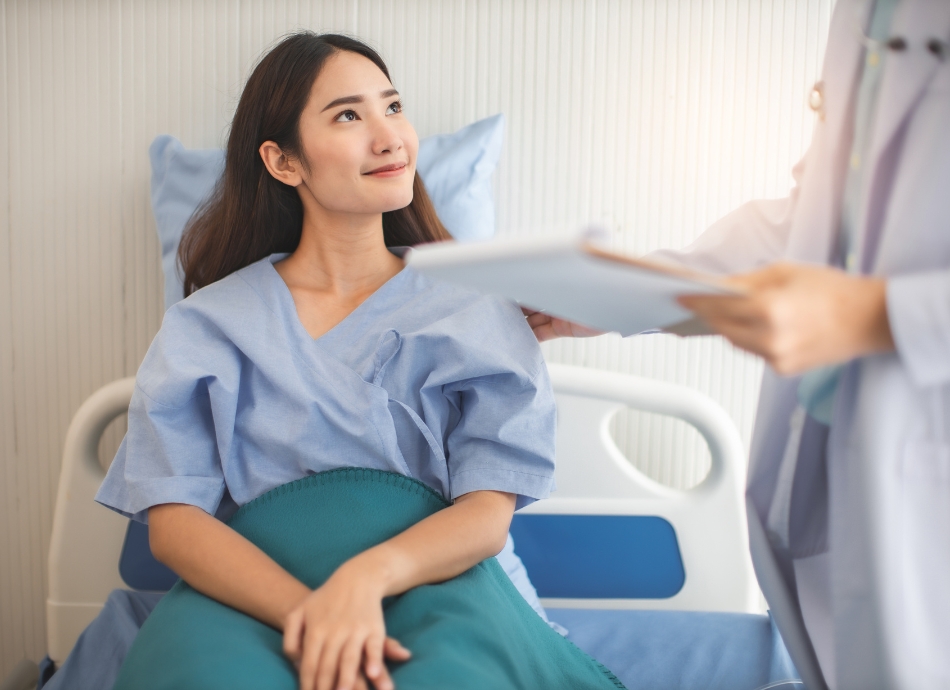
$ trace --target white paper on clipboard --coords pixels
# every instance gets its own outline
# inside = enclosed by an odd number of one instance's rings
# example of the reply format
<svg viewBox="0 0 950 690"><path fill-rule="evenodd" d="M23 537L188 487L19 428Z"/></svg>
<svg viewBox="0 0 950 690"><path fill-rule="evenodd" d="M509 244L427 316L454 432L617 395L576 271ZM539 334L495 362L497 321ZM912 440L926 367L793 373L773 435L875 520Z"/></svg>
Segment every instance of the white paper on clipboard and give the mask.
<svg viewBox="0 0 950 690"><path fill-rule="evenodd" d="M409 253L407 264L424 275L513 300L524 306L600 330L629 335L681 323L690 319L692 314L677 303L675 297L687 294L738 294L713 276L605 251L582 237L556 240L532 238L496 240L480 243L445 242L417 247Z"/></svg>

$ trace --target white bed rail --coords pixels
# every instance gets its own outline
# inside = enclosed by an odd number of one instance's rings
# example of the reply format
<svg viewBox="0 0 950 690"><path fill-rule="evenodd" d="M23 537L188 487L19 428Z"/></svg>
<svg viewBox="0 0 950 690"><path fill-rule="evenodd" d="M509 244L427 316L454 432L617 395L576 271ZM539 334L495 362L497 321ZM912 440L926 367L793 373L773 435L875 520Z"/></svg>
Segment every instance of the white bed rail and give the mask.
<svg viewBox="0 0 950 690"><path fill-rule="evenodd" d="M98 457L99 442L105 429L112 420L127 411L134 387L134 378L126 378L109 383L89 397L74 415L67 433L58 488L49 556L49 596L47 600L47 624L48 654L54 662L61 663L69 653L79 635L100 611L110 591L124 586L118 571L119 558L128 521L121 516L95 503L94 496L105 476Z"/></svg>
<svg viewBox="0 0 950 690"><path fill-rule="evenodd" d="M662 517L670 522L676 533L686 575L683 587L675 596L664 599L542 599L546 607L631 608L759 612L759 592L749 555L744 499L745 453L737 428L722 408L706 395L685 386L639 377L551 363L549 368L558 403L557 490L549 499L531 505L523 512L545 514L638 515ZM676 417L696 427L710 448L711 471L696 487L683 491L661 485L639 472L617 447L608 431L611 417L625 407Z"/></svg>

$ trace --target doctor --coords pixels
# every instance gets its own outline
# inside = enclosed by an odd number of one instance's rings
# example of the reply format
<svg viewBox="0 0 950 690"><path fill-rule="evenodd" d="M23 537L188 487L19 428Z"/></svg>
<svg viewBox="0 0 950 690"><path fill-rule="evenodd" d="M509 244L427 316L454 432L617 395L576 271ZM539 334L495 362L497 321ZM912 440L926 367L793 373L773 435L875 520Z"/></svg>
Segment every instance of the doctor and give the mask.
<svg viewBox="0 0 950 690"><path fill-rule="evenodd" d="M750 461L747 496L751 548L758 579L808 689L950 688L950 0L838 0L832 19L823 72L808 101L818 115L812 145L794 171L796 186L787 200L751 202L719 221L682 252L662 251L655 256L731 276L736 285L749 289L744 297L690 297L682 300L709 328L766 360ZM584 328L539 314L528 316L538 338L591 334Z"/></svg>

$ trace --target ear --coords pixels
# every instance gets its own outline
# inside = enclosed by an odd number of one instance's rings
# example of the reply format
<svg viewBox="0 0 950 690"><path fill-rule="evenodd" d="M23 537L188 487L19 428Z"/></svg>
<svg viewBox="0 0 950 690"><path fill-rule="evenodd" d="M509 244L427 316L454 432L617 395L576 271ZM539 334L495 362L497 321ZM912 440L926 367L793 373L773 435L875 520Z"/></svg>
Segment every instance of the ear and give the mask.
<svg viewBox="0 0 950 690"><path fill-rule="evenodd" d="M299 162L287 156L274 141L266 141L260 146L259 151L265 166L270 174L277 180L292 187L298 187L303 181L300 171L300 166Z"/></svg>

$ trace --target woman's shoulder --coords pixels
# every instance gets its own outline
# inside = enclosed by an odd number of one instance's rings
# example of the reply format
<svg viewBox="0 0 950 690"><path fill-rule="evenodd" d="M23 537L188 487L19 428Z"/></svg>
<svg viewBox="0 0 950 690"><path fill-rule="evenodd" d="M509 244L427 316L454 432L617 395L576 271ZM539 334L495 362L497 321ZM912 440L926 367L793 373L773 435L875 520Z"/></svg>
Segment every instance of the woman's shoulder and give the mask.
<svg viewBox="0 0 950 690"><path fill-rule="evenodd" d="M255 263L201 289L170 307L165 313L161 327L152 342L137 374L137 381L146 393L168 389L171 383L179 379L183 381L205 377L223 377L240 365L241 353L249 350L243 342L250 335L274 330L267 327L267 308L258 291L254 289Z"/></svg>
<svg viewBox="0 0 950 690"><path fill-rule="evenodd" d="M168 309L168 314L174 313L186 318L213 318L232 311L264 306L260 288L263 276L270 264L269 256L240 269L211 284L201 288Z"/></svg>

